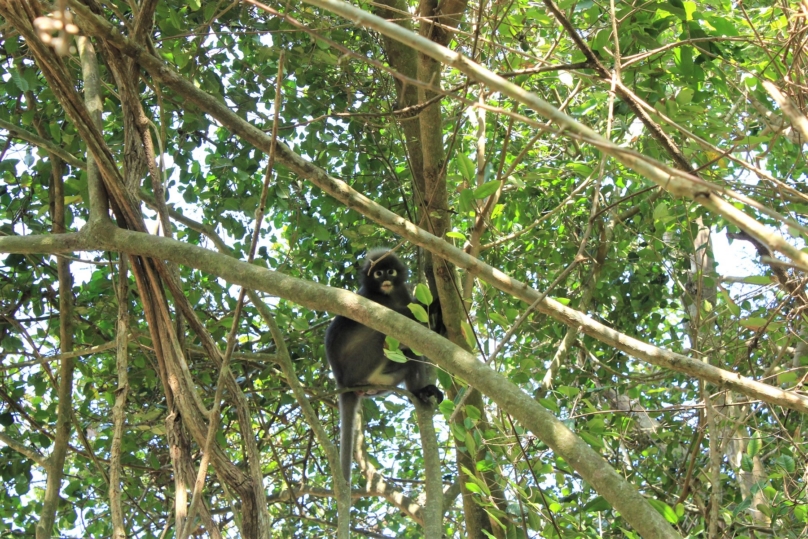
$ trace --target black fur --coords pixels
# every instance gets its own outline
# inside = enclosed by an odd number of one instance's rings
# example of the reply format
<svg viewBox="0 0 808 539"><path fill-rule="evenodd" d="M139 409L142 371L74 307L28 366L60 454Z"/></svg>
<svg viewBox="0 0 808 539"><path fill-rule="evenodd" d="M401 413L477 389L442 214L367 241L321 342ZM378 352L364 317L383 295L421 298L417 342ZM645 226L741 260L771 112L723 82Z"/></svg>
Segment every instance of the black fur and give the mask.
<svg viewBox="0 0 808 539"><path fill-rule="evenodd" d="M434 396L439 404L443 399L443 394L433 383L432 367L425 360L408 349L403 349L404 354L412 360L403 363L393 362L384 355L385 335L343 316L337 316L328 327L325 337L326 356L334 374L338 388L355 388L363 386L398 386L403 382L408 390L426 404ZM407 286L408 270L398 258L385 248L370 251L360 271L360 289L358 294L413 319L415 319L408 307L412 300ZM354 428L356 415L361 396L382 395L381 391L366 392L359 390L340 394L340 457L345 479L350 484Z"/></svg>

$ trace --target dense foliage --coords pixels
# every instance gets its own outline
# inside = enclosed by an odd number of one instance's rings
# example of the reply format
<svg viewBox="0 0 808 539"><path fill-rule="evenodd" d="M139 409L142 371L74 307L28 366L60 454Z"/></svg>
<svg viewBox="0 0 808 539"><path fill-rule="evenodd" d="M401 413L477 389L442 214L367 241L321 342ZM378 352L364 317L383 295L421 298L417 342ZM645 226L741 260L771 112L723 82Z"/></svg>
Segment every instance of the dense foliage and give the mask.
<svg viewBox="0 0 808 539"><path fill-rule="evenodd" d="M801 392L806 371L804 274L801 267L694 200L673 196L595 146L453 68L443 66L441 85L443 168L451 225L445 239L523 283L560 301L623 334L791 392ZM805 105L805 5L761 2L559 2L560 21L545 1L463 3L449 46L555 106L620 145L755 200L729 200L798 249L804 245L808 196L803 138L763 82L770 81L802 111ZM638 489L682 536L799 537L807 530L804 424L802 414L641 360L538 311L518 321L529 305L459 270L455 288L465 301L464 335L482 361L503 345L490 365L560 418ZM69 328L75 352L69 439L53 536L86 537L112 536L109 491L114 406L119 385L115 345L120 301L129 309L128 386L120 463L123 512L128 536L153 537L174 533L177 467L166 422L172 412L142 297L132 273L126 298L119 296L119 252L84 251L70 254L72 310L62 312L56 256L17 252L0 256L0 471L6 496L0 496L0 534L32 536L43 509L47 462L57 436L61 329ZM140 41L185 78L267 134L279 102L277 136L299 154L387 209L426 228L431 215L420 210L434 193L424 192L402 129L425 108L409 112L402 96L409 85L391 75L399 51L376 32L305 3L269 3L270 12L249 3L164 1L154 4L153 27ZM483 395L484 410L468 405L459 421L449 422L463 391L441 407L435 417L445 486L455 497L446 500L445 536L465 538L468 513L457 494L458 481L490 517L498 537L636 537L625 520L567 462ZM131 83L146 116L140 132L152 137L171 215L171 234L178 240L216 250L219 240L240 260L248 259L269 156L188 99L136 66ZM89 220L87 147L15 22L3 20L0 71L0 237L51 234L59 182L63 182L64 227L75 233ZM332 535L337 518L329 463L276 361L277 348L253 301L241 311L231 369L249 407L274 537ZM357 262L370 246L396 246L402 239L276 161L273 169L254 263L284 274L339 288L355 289ZM400 396L364 401L365 447L391 490L419 498L423 456L412 407ZM323 333L331 315L282 298L266 297L286 340L296 373L331 438L336 439L335 388L324 358ZM123 55L77 19L80 31L96 41L103 98L102 136L120 169L139 178L131 193L160 197L153 175L132 166L123 98L113 67ZM233 323L239 290L216 275L176 266L188 302L222 351ZM422 537L423 531L400 507L374 492L353 500L353 532L373 537ZM220 370L182 316L177 324L191 376L206 407L211 408ZM241 500L212 469L202 497L214 522L226 537L240 536ZM246 470L248 458L232 391L227 390L215 440L238 469ZM84 2L126 35L135 36L134 2ZM406 241L399 251L419 281L425 282L423 253ZM76 48L61 59L78 91L85 86ZM417 30L424 25L414 2L388 3ZM152 205L142 205L148 232L167 236ZM476 468L461 478L455 451L474 455ZM202 448L190 435L185 441L195 471ZM29 0L30 11L44 14L53 9ZM55 159L54 145L80 162ZM365 11L379 12L381 4L359 2ZM442 370L439 381L447 389L453 378ZM354 488L365 486L355 470Z"/></svg>

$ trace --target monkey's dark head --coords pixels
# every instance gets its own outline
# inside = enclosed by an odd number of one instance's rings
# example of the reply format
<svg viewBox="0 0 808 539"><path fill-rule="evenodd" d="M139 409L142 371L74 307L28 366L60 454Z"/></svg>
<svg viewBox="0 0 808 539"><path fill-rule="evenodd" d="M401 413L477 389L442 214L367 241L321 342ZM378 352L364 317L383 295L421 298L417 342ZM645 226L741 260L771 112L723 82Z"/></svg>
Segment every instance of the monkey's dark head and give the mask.
<svg viewBox="0 0 808 539"><path fill-rule="evenodd" d="M369 292L389 295L395 290L406 286L408 275L408 270L395 254L384 248L370 250L360 271L360 282L363 288Z"/></svg>

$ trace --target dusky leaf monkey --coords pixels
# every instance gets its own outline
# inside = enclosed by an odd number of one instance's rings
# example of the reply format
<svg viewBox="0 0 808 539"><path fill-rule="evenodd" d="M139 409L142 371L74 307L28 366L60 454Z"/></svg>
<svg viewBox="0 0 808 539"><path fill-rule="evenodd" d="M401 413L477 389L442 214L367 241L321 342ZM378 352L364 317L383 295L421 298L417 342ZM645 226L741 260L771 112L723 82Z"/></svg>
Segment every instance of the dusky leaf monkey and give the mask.
<svg viewBox="0 0 808 539"><path fill-rule="evenodd" d="M426 360L409 349L402 350L407 360L401 363L390 359L384 353L385 335L343 316L336 316L327 329L325 337L326 356L334 375L338 388L360 388L364 386L398 386L403 382L407 390L425 403L430 403L430 397L435 397L439 404L443 399L443 393L434 385L433 370ZM408 317L416 319L408 307L413 300L407 287L408 269L395 254L384 248L369 251L360 271L360 287L358 294ZM350 484L354 434L358 406L362 397L385 394L383 390L374 389L366 391L360 390L341 393L339 397L340 429L340 457L344 478Z"/></svg>

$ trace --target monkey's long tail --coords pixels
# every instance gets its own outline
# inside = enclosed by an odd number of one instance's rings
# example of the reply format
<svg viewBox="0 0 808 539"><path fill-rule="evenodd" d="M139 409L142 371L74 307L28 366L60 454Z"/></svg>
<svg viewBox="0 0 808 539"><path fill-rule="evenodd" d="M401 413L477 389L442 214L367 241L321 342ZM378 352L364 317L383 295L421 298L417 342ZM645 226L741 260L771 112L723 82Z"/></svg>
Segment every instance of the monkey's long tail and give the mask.
<svg viewBox="0 0 808 539"><path fill-rule="evenodd" d="M350 488L351 482L351 470L355 432L356 417L358 409L359 397L355 392L346 392L339 395L340 421L340 458L343 475Z"/></svg>

